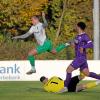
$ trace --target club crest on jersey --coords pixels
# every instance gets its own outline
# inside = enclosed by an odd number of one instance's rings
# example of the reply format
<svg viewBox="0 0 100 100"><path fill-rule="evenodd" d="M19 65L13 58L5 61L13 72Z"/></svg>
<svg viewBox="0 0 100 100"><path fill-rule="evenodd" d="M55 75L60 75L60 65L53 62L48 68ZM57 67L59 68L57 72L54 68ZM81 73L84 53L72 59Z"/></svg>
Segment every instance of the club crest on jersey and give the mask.
<svg viewBox="0 0 100 100"><path fill-rule="evenodd" d="M79 40L81 40L81 37L78 37Z"/></svg>

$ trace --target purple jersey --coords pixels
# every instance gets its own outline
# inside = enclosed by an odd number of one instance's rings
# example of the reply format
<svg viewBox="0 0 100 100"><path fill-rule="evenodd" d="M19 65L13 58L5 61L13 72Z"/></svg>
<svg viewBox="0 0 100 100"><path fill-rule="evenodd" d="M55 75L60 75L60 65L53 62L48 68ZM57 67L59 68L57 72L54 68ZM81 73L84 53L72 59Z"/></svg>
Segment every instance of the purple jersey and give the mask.
<svg viewBox="0 0 100 100"><path fill-rule="evenodd" d="M77 39L78 43L75 43L75 53L76 57L85 57L86 59L86 48L93 48L93 43L92 42L86 33L82 33L82 34L77 35L75 39L76 41ZM83 53L80 53L80 47L84 48Z"/></svg>

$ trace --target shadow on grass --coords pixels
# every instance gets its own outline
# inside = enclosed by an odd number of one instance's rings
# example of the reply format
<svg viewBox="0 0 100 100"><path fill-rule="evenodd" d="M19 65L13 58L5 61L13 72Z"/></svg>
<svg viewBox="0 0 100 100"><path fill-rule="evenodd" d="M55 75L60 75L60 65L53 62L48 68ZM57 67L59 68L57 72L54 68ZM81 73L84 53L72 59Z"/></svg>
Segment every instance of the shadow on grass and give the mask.
<svg viewBox="0 0 100 100"><path fill-rule="evenodd" d="M100 95L100 91L92 91L94 90L90 91L86 91L76 92L71 92L59 93L61 94L57 93L53 93L44 91L42 88L37 88L39 87L35 88L30 87L26 90L29 92L30 92L34 93L32 92L37 93L37 92L44 93L54 94L61 95L75 95L75 94L79 96L84 95L84 96L88 96L95 95L95 94Z"/></svg>
<svg viewBox="0 0 100 100"><path fill-rule="evenodd" d="M31 88L31 87L26 90L29 92L43 92L41 93L45 92L44 93L46 92L41 88Z"/></svg>
<svg viewBox="0 0 100 100"><path fill-rule="evenodd" d="M74 94L78 95L76 94L80 95L84 95L91 96L91 93L93 95L97 94L100 95L100 91L82 91L80 92L67 92L59 94L61 95L67 95L65 94L70 95L74 95L72 94L76 95Z"/></svg>

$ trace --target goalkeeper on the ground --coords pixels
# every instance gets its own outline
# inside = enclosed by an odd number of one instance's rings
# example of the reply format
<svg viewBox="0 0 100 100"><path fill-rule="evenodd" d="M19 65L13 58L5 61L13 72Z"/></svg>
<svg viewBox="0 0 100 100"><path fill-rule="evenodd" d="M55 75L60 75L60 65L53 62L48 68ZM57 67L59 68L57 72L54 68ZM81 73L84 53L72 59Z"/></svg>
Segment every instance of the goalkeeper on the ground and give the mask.
<svg viewBox="0 0 100 100"><path fill-rule="evenodd" d="M58 93L69 92L77 92L87 89L92 88L100 84L100 80L99 80L92 82L82 84L78 85L79 81L81 81L84 77L85 76L81 76L82 74L78 76L76 76L72 78L71 79L70 83L69 83L68 87L65 87L64 82L65 84L66 79L65 81L61 79L61 78L56 76L52 77L49 79L47 77L43 76L40 78L40 81L44 84L43 87L45 91L50 92Z"/></svg>

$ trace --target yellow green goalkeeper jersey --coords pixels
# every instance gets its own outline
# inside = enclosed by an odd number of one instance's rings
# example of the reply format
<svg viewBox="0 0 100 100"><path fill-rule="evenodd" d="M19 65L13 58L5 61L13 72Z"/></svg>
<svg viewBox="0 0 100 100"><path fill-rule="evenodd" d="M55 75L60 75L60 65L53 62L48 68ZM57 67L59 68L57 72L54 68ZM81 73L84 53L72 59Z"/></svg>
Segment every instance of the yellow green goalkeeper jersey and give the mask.
<svg viewBox="0 0 100 100"><path fill-rule="evenodd" d="M51 78L50 78L46 84L44 86L44 90L48 92L58 92L62 89L64 88L64 80L63 80L60 78L55 76Z"/></svg>

